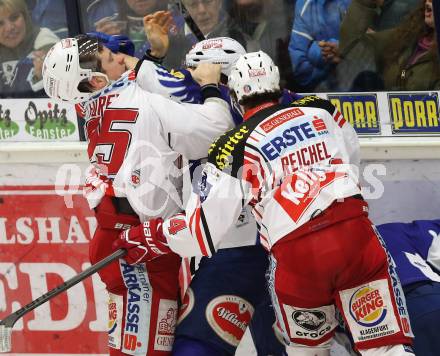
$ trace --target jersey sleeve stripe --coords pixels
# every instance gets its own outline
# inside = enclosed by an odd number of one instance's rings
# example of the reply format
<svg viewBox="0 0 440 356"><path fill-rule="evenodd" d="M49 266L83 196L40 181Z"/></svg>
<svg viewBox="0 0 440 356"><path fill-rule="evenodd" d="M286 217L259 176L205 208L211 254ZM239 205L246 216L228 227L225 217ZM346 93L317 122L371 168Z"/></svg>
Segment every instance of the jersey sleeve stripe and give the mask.
<svg viewBox="0 0 440 356"><path fill-rule="evenodd" d="M202 224L204 229L206 240L208 243L208 244L210 251L210 256L214 254L215 252L214 244L213 243L210 233L208 225L206 221L206 219L205 215L203 211L203 207L200 207L200 215Z"/></svg>
<svg viewBox="0 0 440 356"><path fill-rule="evenodd" d="M342 128L346 122L347 121L343 118L339 121L338 125L341 129Z"/></svg>
<svg viewBox="0 0 440 356"><path fill-rule="evenodd" d="M204 256L207 256L208 254L204 240L202 234L200 226L200 206L196 208L195 213L195 232L201 251Z"/></svg>

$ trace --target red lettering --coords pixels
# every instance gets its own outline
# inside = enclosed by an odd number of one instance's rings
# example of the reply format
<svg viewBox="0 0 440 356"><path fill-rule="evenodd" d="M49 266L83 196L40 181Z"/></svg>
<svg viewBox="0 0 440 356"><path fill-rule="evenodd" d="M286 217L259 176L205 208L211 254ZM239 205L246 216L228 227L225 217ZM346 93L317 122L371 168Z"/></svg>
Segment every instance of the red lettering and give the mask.
<svg viewBox="0 0 440 356"><path fill-rule="evenodd" d="M125 334L124 337L124 348L127 350L134 351L136 348L137 341L137 337L134 335L129 334Z"/></svg>
<svg viewBox="0 0 440 356"><path fill-rule="evenodd" d="M318 161L318 159L316 151L316 145L311 145L313 146L309 146L308 148L310 159L310 164L312 164Z"/></svg>
<svg viewBox="0 0 440 356"><path fill-rule="evenodd" d="M326 147L325 142L322 142L322 145L325 156L325 159L327 159L331 158L331 156L328 152Z"/></svg>
<svg viewBox="0 0 440 356"><path fill-rule="evenodd" d="M117 311L115 310L110 310L109 313L109 319L111 320L115 320L117 316Z"/></svg>
<svg viewBox="0 0 440 356"><path fill-rule="evenodd" d="M362 311L362 308L358 308L360 309L355 310L355 317L358 321L359 320L364 318L364 315Z"/></svg>
<svg viewBox="0 0 440 356"><path fill-rule="evenodd" d="M287 157L282 157L281 160L283 171L285 175L288 175L292 173L290 168L289 159L289 157L293 154L291 154Z"/></svg>
<svg viewBox="0 0 440 356"><path fill-rule="evenodd" d="M375 300L375 304L377 308L378 306L378 308L383 306L384 304L382 297L378 296Z"/></svg>
<svg viewBox="0 0 440 356"><path fill-rule="evenodd" d="M97 115L102 116L103 112L103 110L105 106L107 99L105 96L101 96L100 98L99 96L97 111Z"/></svg>
<svg viewBox="0 0 440 356"><path fill-rule="evenodd" d="M302 165L310 165L310 161L307 159L305 157L304 153L307 152L307 148L301 148L300 153L299 155L298 153L298 157L301 157L302 163Z"/></svg>
<svg viewBox="0 0 440 356"><path fill-rule="evenodd" d="M366 315L369 315L371 312L376 310L377 309L375 303L374 299L373 301L369 302L367 302L365 308L366 306Z"/></svg>
<svg viewBox="0 0 440 356"><path fill-rule="evenodd" d="M402 325L404 333L409 333L410 331L410 326L408 320L405 318L400 319L402 320Z"/></svg>

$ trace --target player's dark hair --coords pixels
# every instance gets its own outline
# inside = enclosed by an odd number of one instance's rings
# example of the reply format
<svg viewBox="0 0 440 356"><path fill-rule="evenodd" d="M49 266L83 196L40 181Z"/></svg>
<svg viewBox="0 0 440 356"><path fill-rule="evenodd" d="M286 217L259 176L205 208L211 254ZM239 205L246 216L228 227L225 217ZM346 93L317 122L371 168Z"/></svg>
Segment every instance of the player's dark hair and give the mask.
<svg viewBox="0 0 440 356"><path fill-rule="evenodd" d="M279 99L282 95L282 91L281 90L277 90L275 91L267 91L263 93L259 93L248 96L244 96L239 102L239 104L246 108L252 108L260 105L270 101L275 101Z"/></svg>

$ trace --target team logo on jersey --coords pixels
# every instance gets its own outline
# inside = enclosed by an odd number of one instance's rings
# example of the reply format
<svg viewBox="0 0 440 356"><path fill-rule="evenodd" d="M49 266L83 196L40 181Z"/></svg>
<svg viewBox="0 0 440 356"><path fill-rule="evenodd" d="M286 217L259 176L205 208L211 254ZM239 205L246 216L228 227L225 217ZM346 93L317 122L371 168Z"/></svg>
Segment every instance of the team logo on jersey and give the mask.
<svg viewBox="0 0 440 356"><path fill-rule="evenodd" d="M140 182L140 171L138 168L137 170L133 170L131 174L131 178L130 182L133 187L135 188L139 186Z"/></svg>
<svg viewBox="0 0 440 356"><path fill-rule="evenodd" d="M328 133L326 125L324 121L318 117L317 116L313 116L314 120L313 119L312 124L315 129L318 133L320 133L324 132L324 131Z"/></svg>
<svg viewBox="0 0 440 356"><path fill-rule="evenodd" d="M17 60L12 60L10 61L6 61L1 64L2 79L4 83L8 86L12 86L14 84L18 71L19 61Z"/></svg>
<svg viewBox="0 0 440 356"><path fill-rule="evenodd" d="M68 119L68 109L61 104L57 103L53 104L51 101L44 101L41 107L37 107L37 103L33 101L30 101L24 113L26 123L25 130L26 132L34 137L41 139L62 139L72 135L76 131L76 127L74 123Z"/></svg>
<svg viewBox="0 0 440 356"><path fill-rule="evenodd" d="M205 170L202 174L202 175L198 184L199 186L199 190L200 200L202 204L207 198L211 189L212 186L213 185L208 182L208 175L206 171Z"/></svg>
<svg viewBox="0 0 440 356"><path fill-rule="evenodd" d="M159 303L159 307L157 323L154 349L162 351L171 351L174 340L174 334L177 318L177 301L173 300L165 299L161 299Z"/></svg>
<svg viewBox="0 0 440 356"><path fill-rule="evenodd" d="M370 286L364 286L354 292L350 300L350 314L357 322L359 324L363 326L370 327L378 325L385 319L387 312L382 295L379 289L368 287Z"/></svg>
<svg viewBox="0 0 440 356"><path fill-rule="evenodd" d="M10 109L3 109L2 105L0 105L0 140L7 139L12 137L18 134L19 130L17 123L13 122L11 116Z"/></svg>
<svg viewBox="0 0 440 356"><path fill-rule="evenodd" d="M208 305L205 312L207 321L211 327L221 339L234 346L237 346L242 338L254 312L254 308L249 302L244 299L234 295L225 295L214 298Z"/></svg>
<svg viewBox="0 0 440 356"><path fill-rule="evenodd" d="M245 207L244 209L243 207L235 225L237 227L239 227L245 225L249 223L249 217L248 212Z"/></svg>
<svg viewBox="0 0 440 356"><path fill-rule="evenodd" d="M194 297L194 293L190 287L189 287L186 292L179 310L179 312L177 324L181 322L189 315L192 310L194 306L194 302L195 298Z"/></svg>
<svg viewBox="0 0 440 356"><path fill-rule="evenodd" d="M292 317L295 323L299 326L305 329L310 331L314 331L319 330L322 325L326 322L326 318L325 313L317 310L312 310L308 311L302 310L297 310L292 313Z"/></svg>

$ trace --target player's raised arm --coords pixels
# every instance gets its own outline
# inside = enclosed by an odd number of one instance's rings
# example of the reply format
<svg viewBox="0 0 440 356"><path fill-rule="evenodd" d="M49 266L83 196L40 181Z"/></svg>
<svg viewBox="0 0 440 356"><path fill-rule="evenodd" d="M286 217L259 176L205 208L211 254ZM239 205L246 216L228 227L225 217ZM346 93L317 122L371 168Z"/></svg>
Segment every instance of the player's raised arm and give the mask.
<svg viewBox="0 0 440 356"><path fill-rule="evenodd" d="M170 145L172 149L182 154L189 159L198 159L205 156L211 143L214 139L233 127L234 123L227 102L221 98L221 94L217 86L220 75L220 66L215 64L201 63L193 74L195 78L202 87L201 91L204 99L204 104L183 104L174 102L161 96L152 94L155 98L150 101L154 111L160 119L163 131L170 134Z"/></svg>

